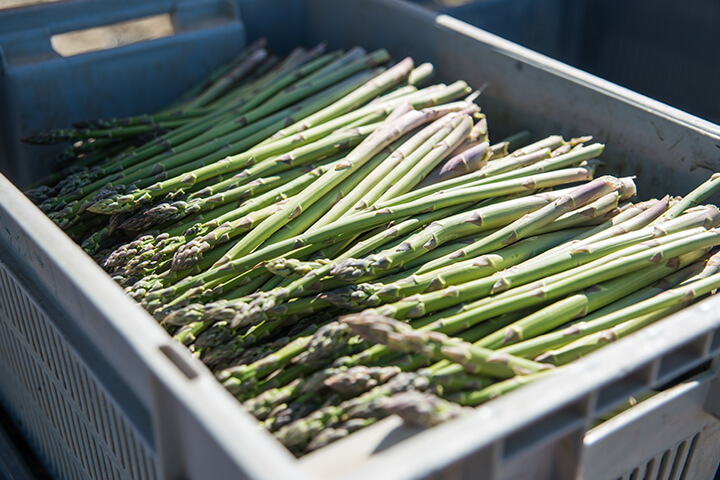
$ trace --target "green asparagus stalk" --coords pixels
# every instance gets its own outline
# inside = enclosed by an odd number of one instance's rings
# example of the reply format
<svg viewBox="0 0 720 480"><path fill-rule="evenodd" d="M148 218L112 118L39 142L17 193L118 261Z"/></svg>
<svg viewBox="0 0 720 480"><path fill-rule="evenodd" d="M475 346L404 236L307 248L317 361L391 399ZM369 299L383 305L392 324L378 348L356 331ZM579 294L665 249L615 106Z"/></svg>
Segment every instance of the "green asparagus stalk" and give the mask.
<svg viewBox="0 0 720 480"><path fill-rule="evenodd" d="M293 198L282 208L281 212L264 223L262 227L255 229L247 235L228 252L228 259L238 258L249 253L263 242L264 238L276 231L290 220L298 216L316 200L353 173L398 138L418 126L434 119L435 110L412 111L402 116L394 122L383 124L332 170L327 172L316 182L312 191L306 191Z"/></svg>
<svg viewBox="0 0 720 480"><path fill-rule="evenodd" d="M212 140L220 136L220 132L214 127L219 125L223 132L229 132L228 128L236 128L248 123L244 117L230 118L226 112L232 109L235 115L248 111L261 102L272 90L274 84L266 84L262 90L253 92L248 103L243 103L242 107L238 109L235 105L231 105L218 111L214 110L209 116L201 119L194 125L188 125L187 131L184 135L180 135L180 129L175 136L174 134L160 140L156 146L143 147L128 157L117 162L113 162L113 169L119 169L124 170L128 167L139 168L135 165L141 160L146 160L165 151L176 153L180 152L209 140ZM329 60L334 59L333 55L329 55L324 58L298 69L293 76L288 77L291 81L295 78L311 73ZM313 58L325 50L322 44L306 54L306 59ZM222 119L235 120L223 124ZM147 153L143 155L146 149Z"/></svg>
<svg viewBox="0 0 720 480"><path fill-rule="evenodd" d="M497 175L531 165L546 159L551 158L551 150L546 148L541 150L533 151L527 153L523 155L516 156L510 155L504 158L496 159L489 164L480 169L472 175L472 178L464 179L468 181Z"/></svg>
<svg viewBox="0 0 720 480"><path fill-rule="evenodd" d="M352 314L341 317L341 321L347 324L353 332L373 344L384 344L395 350L418 353L435 360L444 359L459 363L470 373L486 375L497 378L510 378L518 374L529 374L547 369L551 367L506 354L499 354L438 332L415 330L406 323L378 315L360 314Z"/></svg>
<svg viewBox="0 0 720 480"><path fill-rule="evenodd" d="M445 131L449 133L448 122L453 120L454 114L448 114L431 123L394 150L376 171L362 182L358 189L354 191L352 195L344 198L327 214L312 227L318 228L338 219L353 207L357 208L361 205L367 206L373 203L380 194L395 177L394 171L395 167L428 142L437 134L439 139L444 137L441 132ZM423 149L421 153L427 151Z"/></svg>
<svg viewBox="0 0 720 480"><path fill-rule="evenodd" d="M697 205L701 202L715 193L720 186L720 174L715 173L705 182L670 207L664 214L654 221L655 225L676 217L681 214L686 210Z"/></svg>
<svg viewBox="0 0 720 480"><path fill-rule="evenodd" d="M659 201L647 202L632 206L615 216L578 236L570 243L566 245L561 245L547 251L543 255L550 256L554 255L563 250L577 247L580 242L585 243L591 243L640 229L646 226L666 210L669 198L665 197ZM707 228L712 228L708 223Z"/></svg>
<svg viewBox="0 0 720 480"><path fill-rule="evenodd" d="M188 101L211 87L217 82L221 80L225 75L242 62L251 54L259 49L264 49L267 44L267 39L262 37L248 45L239 53L235 57L219 66L199 82L187 90L178 98L165 107L162 111L171 111L181 109Z"/></svg>
<svg viewBox="0 0 720 480"><path fill-rule="evenodd" d="M68 197L80 199L69 203L54 216L64 220L94 203L105 201L105 197L125 193L125 185L135 181L137 188L144 188L155 182L161 182L166 179L181 176L188 171L188 160L193 168L199 168L223 158L230 153L238 152L253 145L270 134L289 119L300 117L319 108L348 89L357 85L359 79L353 78L324 92L316 98L311 98L305 103L298 104L242 128L232 133L176 155L165 156L159 161L149 160L116 177L100 180L85 186ZM228 179L215 186L216 192L221 186L228 187L236 186L238 182ZM287 145L280 145L278 152L286 151Z"/></svg>
<svg viewBox="0 0 720 480"><path fill-rule="evenodd" d="M457 404L441 398L431 393L422 393L414 391L407 391L390 396L384 408L391 414L399 415L405 423L413 426L426 428L435 426L468 413L468 410ZM309 449L316 445L311 442Z"/></svg>
<svg viewBox="0 0 720 480"><path fill-rule="evenodd" d="M331 275L343 280L357 279L374 275L385 270L398 267L414 259L422 256L426 253L449 241L464 235L469 231L476 231L487 228L486 223L477 211L473 214L463 213L435 222L413 236L395 248L380 252L366 259L349 259L341 263L331 271ZM502 242L508 235L508 228L505 227L482 238L479 242L489 239L488 243L493 242L498 249L505 246ZM602 181L590 187L591 194L598 194L607 187ZM505 219L511 222L511 227L520 220L509 215ZM545 206L538 211L549 208ZM504 205L499 203L496 208ZM473 229L473 225L480 228ZM519 205L521 202L512 202ZM560 200L555 200L552 205Z"/></svg>
<svg viewBox="0 0 720 480"><path fill-rule="evenodd" d="M659 280L697 260L704 252L698 251L680 257L677 263L673 263L654 265L645 269L589 287L581 293L573 295L552 304L530 315L501 331L496 332L475 344L487 348L495 349L543 334L576 318L582 317L635 291Z"/></svg>
<svg viewBox="0 0 720 480"><path fill-rule="evenodd" d="M264 241L262 245L268 245L299 235L308 230L315 227L321 218L345 198L357 189L360 183L375 173L387 158L385 151L393 146L391 144L379 154L374 156L354 173L345 179L322 197L318 196L310 207Z"/></svg>
<svg viewBox="0 0 720 480"><path fill-rule="evenodd" d="M274 308L280 301L310 295L317 292L321 285L320 280L333 268L333 262L328 262L318 268L303 272L302 277L281 288L271 290L257 296L253 305L258 309L246 308L246 304L254 299L245 299L240 302L241 309L236 315L235 324L246 323L258 322L257 315L266 315L268 309ZM352 248L340 257L336 261L371 251L394 239L399 237L423 224L428 223L453 213L457 208L450 207L421 215L415 218L404 221L387 229L383 229L372 236L355 244ZM208 321L213 321L214 317L207 309L215 309L214 305L210 304L198 311L199 306L193 304L185 309L174 310L165 321L177 325L181 325L200 317ZM272 269L287 268L292 262L293 258L281 258L273 261L267 266ZM223 304L223 309L231 306Z"/></svg>
<svg viewBox="0 0 720 480"><path fill-rule="evenodd" d="M434 211L445 207L467 203L474 203L481 199L511 192L527 190L520 182L511 182L507 184L498 184L489 189L485 187L474 191L463 192L463 195L450 195L437 199L433 198L414 202L397 208L355 215L347 219L335 222L319 229L263 248L243 257L233 260L224 259L214 268L206 272L183 280L170 287L149 292L145 300L154 304L165 303L170 299L202 284L211 289L228 277L252 267L259 263L284 254L295 248L310 244L336 240L338 232L345 234L359 233L399 218L404 218L423 211ZM471 229L468 233L473 233L472 226L488 229L496 228L505 222L509 211L522 214L527 205L541 205L553 200L552 196L542 195L514 201L510 208L504 205L492 208L487 212L479 211L470 213L468 225ZM583 180L588 178L590 172L587 168L569 169L568 176L553 172L536 176L533 180L533 184L536 188L557 183L560 176L563 181Z"/></svg>
<svg viewBox="0 0 720 480"><path fill-rule="evenodd" d="M617 179L613 177L605 176L581 186L547 206L526 215L515 221L491 235L446 256L429 263L422 267L419 272L430 271L453 263L459 259L467 257L473 257L483 253L487 253L517 241L530 235L549 224L563 215L586 205L600 198L609 193L618 192L620 199L625 199L625 195L633 195L635 191L634 183L628 179Z"/></svg>
<svg viewBox="0 0 720 480"><path fill-rule="evenodd" d="M408 84L414 86L421 85L427 82L434 74L434 66L430 63L426 62L414 68L410 73L408 80Z"/></svg>
<svg viewBox="0 0 720 480"><path fill-rule="evenodd" d="M415 188L420 188L475 171L485 166L491 155L488 139L487 120L484 114L480 113L476 113L473 115L475 123L469 135L457 149L456 155L435 168L431 173L418 184Z"/></svg>
<svg viewBox="0 0 720 480"><path fill-rule="evenodd" d="M425 186L453 178L476 171L486 165L490 152L488 142L483 142L462 151L462 146L459 148L460 152L445 162L439 170L436 176L431 175L418 184L420 187Z"/></svg>
<svg viewBox="0 0 720 480"><path fill-rule="evenodd" d="M703 262L697 262L671 274L649 286L627 295L621 299L610 304L571 323L568 327L503 347L499 350L527 358L533 358L548 351L561 347L575 340L579 334L572 326L576 324L583 324L639 302L646 300L680 284L689 278L701 272L703 268Z"/></svg>
<svg viewBox="0 0 720 480"><path fill-rule="evenodd" d="M711 230L686 239L657 246L635 254L624 256L608 261L603 259L578 268L579 272L573 272L548 277L544 281L511 290L476 303L463 312L427 325L424 329L440 331L450 335L459 328L467 328L468 323L473 325L487 318L550 301L600 282L612 279L652 264L664 261L672 264L676 263L675 257L697 250L714 246L719 232ZM420 310L427 309L425 305L419 304L412 316L418 315Z"/></svg>
<svg viewBox="0 0 720 480"><path fill-rule="evenodd" d="M526 375L521 375L499 382L480 390L472 391L454 392L444 397L449 400L464 406L477 406L514 390L522 386L552 375L553 370L548 370Z"/></svg>
<svg viewBox="0 0 720 480"><path fill-rule="evenodd" d="M459 146L469 133L472 127L472 119L468 116L463 116L452 122L453 132L440 142L432 146L430 151L415 163L409 162L404 162L399 166L398 177L395 181L377 201L380 202L387 198L391 198L410 190L426 176L434 167Z"/></svg>
<svg viewBox="0 0 720 480"><path fill-rule="evenodd" d="M287 137L308 129L336 116L340 113L356 109L379 94L385 92L402 81L407 78L414 65L413 59L407 57L385 72L348 95L334 104L278 132L273 136L274 138Z"/></svg>
<svg viewBox="0 0 720 480"><path fill-rule="evenodd" d="M600 347L609 342L627 335L676 311L699 298L711 292L720 286L720 275L714 274L665 291L656 296L594 320L574 325L581 338L559 349L540 355L545 361L558 365L564 364Z"/></svg>
<svg viewBox="0 0 720 480"><path fill-rule="evenodd" d="M205 105L228 91L232 84L247 75L262 62L267 58L267 51L263 49L258 49L251 54L242 62L237 65L231 70L227 72L220 78L194 98L183 105L183 108L190 109L196 107Z"/></svg>
<svg viewBox="0 0 720 480"><path fill-rule="evenodd" d="M683 242L690 243L699 238L703 238L707 231L700 227L695 229L657 238L645 244L639 242L645 241L653 235L652 228L639 234L617 237L594 245L541 261L532 259L511 269L488 277L429 293L419 295L397 302L379 307L379 313L396 318L417 318L429 312L440 310L462 303L479 299L476 305L472 304L458 317L465 318L467 311L498 301L499 295L527 297L523 301L543 299L542 294L538 297L530 297L522 292L536 288L539 295L545 284L549 285L552 281L565 282L568 287L577 285L577 290L589 287L598 281L583 285L570 282L574 278L601 269L610 275L607 279L614 278L606 265L622 263L624 256L636 258L638 268L647 265L642 261L648 261L643 255L660 250L667 244L676 245ZM623 265L627 273L633 272L633 264ZM529 283L546 277L537 284ZM525 288L520 285L530 284Z"/></svg>
<svg viewBox="0 0 720 480"><path fill-rule="evenodd" d="M199 168L194 171L159 182L146 188L130 194L97 200L89 209L98 213L111 213L133 208L139 202L146 202L179 188L186 188L191 187L201 181L220 175L236 171L251 161L255 162L275 155L285 153L289 149L318 139L340 126L346 124L349 118L358 118L376 111L381 116L392 102L399 103L403 99L393 101L388 104L377 106L366 112L357 110L351 114L341 117L304 131L300 135L284 136L273 142L266 144L231 157L226 161ZM420 91L410 103L422 105L433 104L451 99L466 89L466 85L458 83L437 93L428 94Z"/></svg>
<svg viewBox="0 0 720 480"><path fill-rule="evenodd" d="M512 171L486 178L480 171L434 184L427 187L418 189L392 199L387 205L379 203L375 207L380 208L392 205L406 203L422 198L435 193L447 191L459 186L467 187L511 179L554 170L580 164L584 161L590 160L600 155L605 147L601 144L596 144L556 157L552 158Z"/></svg>
<svg viewBox="0 0 720 480"><path fill-rule="evenodd" d="M394 282L371 284L364 283L351 285L322 293L321 298L337 306L354 310L366 307L374 307L386 302L399 299L422 292L431 292L488 276L522 262L544 251L549 247L567 241L576 234L578 230L564 230L552 233L529 238L490 254L487 254L423 274L412 274Z"/></svg>
<svg viewBox="0 0 720 480"><path fill-rule="evenodd" d="M230 204L240 204L246 210L241 210L234 206L229 209L216 210L219 224L236 218L247 212L250 204L257 205L261 208L267 205L257 200L259 198L281 198L294 195L309 185L335 160L330 158L330 162L324 161L316 167L312 165L304 165L269 176L258 178L236 188L204 197L200 196L187 200L177 200L170 202L162 202L141 210L122 221L118 228L127 232L145 232L156 226L179 220L194 214L211 210ZM205 223L212 221L212 213L204 216ZM193 222L184 228L176 227L182 232L197 222Z"/></svg>
<svg viewBox="0 0 720 480"><path fill-rule="evenodd" d="M383 407L387 397L400 392L410 390L426 390L431 387L428 377L408 372L397 375L384 384L374 388L360 396L333 406L324 407L303 418L297 420L281 428L273 435L292 451L303 452L313 437L324 429L336 426L352 418L381 418L387 414Z"/></svg>

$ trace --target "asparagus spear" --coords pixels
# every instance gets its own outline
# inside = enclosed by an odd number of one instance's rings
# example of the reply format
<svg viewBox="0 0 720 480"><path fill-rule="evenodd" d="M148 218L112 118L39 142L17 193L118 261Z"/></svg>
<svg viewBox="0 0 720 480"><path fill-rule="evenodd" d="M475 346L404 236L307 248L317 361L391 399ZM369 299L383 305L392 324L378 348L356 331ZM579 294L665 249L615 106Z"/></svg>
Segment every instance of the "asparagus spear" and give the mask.
<svg viewBox="0 0 720 480"><path fill-rule="evenodd" d="M581 186L547 206L524 216L496 232L492 235L462 249L425 265L420 271L430 271L452 263L463 257L473 256L492 251L503 246L510 244L535 232L539 229L549 224L564 214L574 210L596 200L606 194L615 191L619 193L621 200L636 193L634 183L628 179L618 179L609 176L605 176Z"/></svg>
<svg viewBox="0 0 720 480"><path fill-rule="evenodd" d="M401 301L379 307L378 313L395 318L417 318L431 312L474 300L477 302L468 305L463 313L453 316L453 320L446 319L450 324L461 326L463 320L473 316L469 313L477 308L498 315L506 311L494 313L496 308L519 308L526 304L534 304L552 299L545 295L544 286L551 288L556 283L561 285L559 296L588 287L600 281L608 280L663 260L664 251L686 253L695 249L706 248L702 244L706 241L712 243L716 232L699 228L694 230L658 238L646 244L637 244L635 235L621 240L612 239L605 243L596 244L594 248L583 249L565 257L558 257L553 261L529 261L503 273L434 292L414 296ZM472 322L482 321L478 315ZM535 284L529 283L546 277ZM443 326L443 322L438 322L437 327ZM517 298L516 304L509 301ZM625 259L633 260L624 264ZM651 255L657 255L654 261ZM672 252L672 257L679 255ZM508 303L503 302L507 297Z"/></svg>
<svg viewBox="0 0 720 480"><path fill-rule="evenodd" d="M304 273L302 278L298 279L286 286L266 292L262 295L258 295L259 303L265 308L270 308L276 305L279 300L304 296L315 292L315 284L332 268L332 264L328 263L318 268ZM369 251L408 231L415 229L418 225L446 215L453 209L441 209L436 212L431 212L403 222L386 230L382 230L366 240L357 243L343 256L350 256L354 254ZM198 305L193 305L173 311L165 320L175 325L181 325L195 321L199 318L204 318L208 321L213 321L213 315L209 312L214 311L215 305L210 304L205 307ZM237 319L250 314L244 304L254 299L249 298L240 300L242 311L237 313ZM277 259L287 265L287 261L292 261L292 257L287 256L282 259ZM222 308L232 308L231 302L222 302ZM303 249L308 250L309 246L294 251L296 255ZM315 248L319 248L323 245L315 243ZM271 268L283 268L279 264ZM247 321L252 321L250 316Z"/></svg>
<svg viewBox="0 0 720 480"><path fill-rule="evenodd" d="M569 296L542 309L507 327L502 331L497 331L475 344L483 347L495 349L542 334L562 325L568 321L581 317L621 298L626 295L661 279L693 262L703 255L701 250L681 257L677 263L660 264L617 278L590 287L581 293Z"/></svg>
<svg viewBox="0 0 720 480"><path fill-rule="evenodd" d="M380 93L384 92L407 77L414 66L414 62L411 58L407 57L394 66L332 105L276 133L272 138L286 137L308 129L336 116L341 112L346 112L356 108L368 101Z"/></svg>
<svg viewBox="0 0 720 480"><path fill-rule="evenodd" d="M304 418L297 420L281 428L273 435L292 451L303 452L312 438L324 429L336 426L352 418L381 418L388 414L383 409L383 405L387 397L400 392L410 390L426 390L431 386L428 378L419 374L406 372L395 376L386 383L375 388L356 398L343 402L336 406L323 407Z"/></svg>
<svg viewBox="0 0 720 480"><path fill-rule="evenodd" d="M251 161L256 161L287 151L288 147L309 142L323 136L336 128L347 123L348 117L359 118L373 112L383 113L393 102L387 104L377 106L368 111L357 110L350 115L343 116L310 129L304 130L300 135L284 136L270 143L261 145L256 148L231 157L227 161L219 162L156 183L146 188L130 194L97 200L89 209L98 213L110 213L133 208L137 202L145 202L179 188L187 188L199 182L218 175L236 171ZM449 87L438 93L429 95L421 92L411 104L432 104L452 98L465 90L466 86L461 83ZM394 100L398 103L402 100Z"/></svg>
<svg viewBox="0 0 720 480"><path fill-rule="evenodd" d="M352 331L371 343L387 345L392 349L401 351L418 353L436 360L445 359L459 363L470 373L486 375L497 378L510 378L518 374L526 374L541 371L551 367L506 354L500 354L445 335L439 332L415 330L407 324L384 316L368 314L352 314L341 317L341 321L347 324Z"/></svg>
<svg viewBox="0 0 720 480"><path fill-rule="evenodd" d="M434 66L430 63L426 62L414 68L410 73L408 80L408 84L415 86L421 85L426 82L429 78L433 76L434 72Z"/></svg>
<svg viewBox="0 0 720 480"><path fill-rule="evenodd" d="M301 246L336 239L339 231L348 234L364 231L375 226L380 225L397 218L401 218L424 211L433 210L464 203L474 203L481 199L502 193L527 190L523 183L511 181L507 184L497 184L489 189L485 187L465 192L461 195L449 195L439 199L432 198L410 203L397 208L359 214L328 225L319 229L263 248L237 259L232 260L227 256L214 267L206 272L183 280L170 287L149 292L146 300L155 303L167 303L167 299L174 297L200 285L207 285L210 289L223 279L237 272L242 272L260 262L276 257ZM591 172L587 168L570 169L566 174L559 175L555 172L537 175L532 182L535 188L557 183L559 177L566 181L587 179ZM480 212L475 212L471 219L476 225L480 224L485 228L491 228L498 225L484 220ZM514 202L515 209L524 202Z"/></svg>
<svg viewBox="0 0 720 480"><path fill-rule="evenodd" d="M134 171L144 166L154 166L156 162L151 161L153 156L164 153L180 153L208 141L212 141L235 129L242 127L251 122L245 117L232 118L232 115L238 115L246 112L269 97L276 85L272 82L259 89L248 94L249 101L243 103L239 108L232 104L221 109L212 110L211 114L188 126L187 131L182 136L179 129L176 135L171 135L158 141L157 145L142 147L128 156L112 163L111 170L97 169L93 171L94 175L100 174L104 177L117 170L128 171ZM297 70L290 76L283 77L290 82L317 69L329 60L333 59L332 54L303 66L294 66ZM324 50L324 46L321 45L309 52L305 58L312 58ZM312 102L316 103L323 98L319 97ZM263 115L255 114L254 118L258 118ZM331 100L334 94L329 94ZM232 109L232 114L226 112ZM284 113L279 118L288 114ZM99 185L103 184L101 180Z"/></svg>
<svg viewBox="0 0 720 480"><path fill-rule="evenodd" d="M685 239L660 245L641 252L625 256L608 261L602 259L578 268L576 272L570 272L549 277L541 282L511 290L469 306L468 310L454 316L439 320L423 328L435 330L450 334L461 327L466 327L468 321L473 325L487 318L558 298L596 283L614 278L662 261L672 264L677 262L676 257L695 250L707 248L716 244L718 231L713 230ZM420 303L418 310L424 308ZM411 315L418 315L417 311Z"/></svg>
<svg viewBox="0 0 720 480"><path fill-rule="evenodd" d="M548 351L558 348L571 342L581 333L575 329L571 328L573 324L583 324L631 305L648 299L668 289L676 286L701 271L703 266L703 262L696 262L662 279L647 287L643 288L573 322L565 328L547 333L542 335L503 347L499 350L527 358L533 358Z"/></svg>
<svg viewBox="0 0 720 480"><path fill-rule="evenodd" d="M293 218L299 215L318 198L353 173L392 142L407 132L426 122L433 120L433 116L437 114L433 109L423 111L410 111L393 122L382 125L354 150L332 170L325 173L316 183L312 191L307 190L289 201L278 215L268 222L264 223L262 228L255 229L234 246L228 254L228 258L237 258L250 252L259 245L269 235Z"/></svg>
<svg viewBox="0 0 720 480"><path fill-rule="evenodd" d="M715 193L720 186L720 173L714 173L708 180L699 186L669 208L664 214L654 221L654 224L658 224L674 218L681 214L688 209L697 205L704 200Z"/></svg>
<svg viewBox="0 0 720 480"><path fill-rule="evenodd" d="M431 146L431 150L416 162L407 161L402 163L395 169L394 176L395 180L383 194L379 197L378 202L382 202L386 198L390 198L405 192L409 190L422 180L435 166L458 147L469 133L472 127L472 119L468 116L464 116L460 118L458 127L448 136L442 141Z"/></svg>
<svg viewBox="0 0 720 480"><path fill-rule="evenodd" d="M385 407L388 412L400 416L404 422L412 426L425 427L425 428L435 426L460 416L469 411L455 403L441 398L431 393L423 393L415 391L408 391L396 394L389 397ZM313 448L316 445L311 442L309 449Z"/></svg>
<svg viewBox="0 0 720 480"><path fill-rule="evenodd" d="M572 242L564 245L560 245L544 253L543 256L552 256L563 250L570 248L575 248L581 243L591 243L640 229L646 226L666 210L668 203L668 196L658 201L644 202L634 205L619 213L615 216L591 229L586 231L574 238Z"/></svg>
<svg viewBox="0 0 720 480"><path fill-rule="evenodd" d="M434 184L424 188L420 188L392 199L386 204L377 203L377 208L410 202L438 192L449 191L461 185L465 188L523 177L535 174L569 167L597 157L602 153L605 145L595 144L557 157L551 158L516 170L489 177L487 177L480 171Z"/></svg>
<svg viewBox="0 0 720 480"><path fill-rule="evenodd" d="M623 337L680 309L699 298L711 292L720 286L720 275L713 274L665 291L656 296L607 315L595 319L590 322L575 325L582 338L556 350L547 352L539 356L544 361L559 365L564 364L619 338Z"/></svg>
<svg viewBox="0 0 720 480"><path fill-rule="evenodd" d="M474 171L485 166L491 155L488 139L487 120L485 115L480 113L474 113L475 124L467 138L458 148L456 155L435 168L431 173L418 184L416 188L419 188Z"/></svg>
<svg viewBox="0 0 720 480"><path fill-rule="evenodd" d="M399 299L422 292L431 292L488 276L517 264L544 251L550 246L564 242L573 237L577 230L564 230L558 232L532 237L492 253L487 254L423 274L416 273L396 281L373 284L363 283L350 285L322 293L320 298L340 307L356 310L366 307L374 307L386 302Z"/></svg>
<svg viewBox="0 0 720 480"><path fill-rule="evenodd" d="M547 371L542 371L528 375L517 376L494 384L477 391L470 391L454 392L444 397L449 400L464 406L477 406L488 401L510 392L522 386L541 379L553 373L552 369Z"/></svg>
<svg viewBox="0 0 720 480"><path fill-rule="evenodd" d="M233 83L249 74L256 66L267 58L267 51L263 49L258 49L251 54L242 62L226 73L198 95L191 100L184 104L183 108L191 108L204 105L210 102L225 93Z"/></svg>
<svg viewBox="0 0 720 480"><path fill-rule="evenodd" d="M352 195L344 198L340 201L312 227L317 228L339 219L354 206L358 208L367 206L373 203L383 190L396 178L395 167L417 151L421 151L418 156L422 156L428 150L422 147L428 142L432 145L450 132L448 122L454 119L453 113L440 118L418 132L392 152L379 168L371 176L367 177ZM437 139L434 138L437 133Z"/></svg>

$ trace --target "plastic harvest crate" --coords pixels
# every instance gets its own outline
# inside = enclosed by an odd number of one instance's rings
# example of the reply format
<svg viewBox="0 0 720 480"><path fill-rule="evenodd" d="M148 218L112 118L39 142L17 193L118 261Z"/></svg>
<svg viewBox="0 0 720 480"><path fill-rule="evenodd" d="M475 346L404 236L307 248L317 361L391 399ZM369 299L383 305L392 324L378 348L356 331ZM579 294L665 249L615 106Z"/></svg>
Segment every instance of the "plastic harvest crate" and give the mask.
<svg viewBox="0 0 720 480"><path fill-rule="evenodd" d="M392 417L298 461L257 424L198 361L177 344L88 257L9 182L0 177L0 399L48 467L58 478L137 479L345 479L388 478L546 479L661 478L711 479L720 459L720 389L717 366L720 355L720 298L711 298L566 367L564 371L488 403L463 418L426 431L411 430ZM529 126L538 137L554 132L568 136L591 133L608 145L603 157L614 174L637 173L640 195L684 194L719 167L720 128L447 17L435 15L409 3L390 0L238 0L239 21L227 20L249 41L266 34L272 47L281 51L327 39L333 49L361 45L369 49L385 47L397 58L406 55L434 63L442 80L464 79L477 86L489 82L481 101L495 139ZM27 102L40 101L22 88L43 71L51 78L66 68L108 68L131 47L64 59L4 61L3 88ZM48 6L0 14L0 33L13 25L38 28L49 18L77 18L86 12L101 12L109 3L96 0L78 0L52 6L53 17L47 17ZM592 419L618 405L630 395L674 381L710 364L710 368L588 432ZM125 67L139 69L152 60L154 41L132 47L134 60ZM66 92L74 105L93 97L94 84ZM6 126L23 120L26 104L2 111ZM43 96L38 92L48 112L61 112L69 99ZM11 132L22 135L47 125L22 124ZM193 61L176 51L171 58L181 66ZM244 44L239 37L230 48L237 50ZM18 167L19 159L11 158L6 167ZM182 34L162 42L183 41ZM168 0L165 12L178 7ZM0 36L0 45L5 50L7 38ZM203 38L213 39L212 26ZM162 81L156 94L164 95Z"/></svg>

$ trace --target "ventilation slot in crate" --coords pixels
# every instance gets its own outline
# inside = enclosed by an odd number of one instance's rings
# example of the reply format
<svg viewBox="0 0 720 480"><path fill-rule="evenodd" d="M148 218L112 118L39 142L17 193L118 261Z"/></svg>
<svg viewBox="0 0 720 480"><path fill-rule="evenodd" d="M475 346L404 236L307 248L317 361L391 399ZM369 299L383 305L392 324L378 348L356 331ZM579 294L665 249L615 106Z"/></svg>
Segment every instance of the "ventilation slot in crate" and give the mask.
<svg viewBox="0 0 720 480"><path fill-rule="evenodd" d="M626 475L621 476L618 480L692 480L688 475L687 468L692 462L692 457L697 446L700 434L699 433L681 442L673 448L667 450L643 464L636 467Z"/></svg>
<svg viewBox="0 0 720 480"><path fill-rule="evenodd" d="M0 263L0 397L37 453L58 479L80 478L131 480L153 480L157 478L153 451L112 399L92 372L50 320L51 316L36 303L10 273L4 264Z"/></svg>

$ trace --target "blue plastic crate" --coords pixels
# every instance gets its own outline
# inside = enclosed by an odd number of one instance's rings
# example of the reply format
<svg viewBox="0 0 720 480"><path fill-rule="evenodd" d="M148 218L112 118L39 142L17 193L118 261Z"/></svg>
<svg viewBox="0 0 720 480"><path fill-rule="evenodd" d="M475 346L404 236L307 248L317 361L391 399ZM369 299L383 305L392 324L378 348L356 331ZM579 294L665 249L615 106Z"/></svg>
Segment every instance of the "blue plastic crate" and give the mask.
<svg viewBox="0 0 720 480"><path fill-rule="evenodd" d="M210 71L242 49L245 39L243 24L238 20L236 3L222 0L140 0L110 1L95 0L90 1L43 4L0 12L0 151L0 170L20 187L52 170L57 148L40 149L22 144L19 139L32 133L52 128L64 128L77 121L114 116L128 116L158 109L202 78ZM164 38L135 43L111 49L64 57L55 52L50 41L53 35L94 27L98 27L165 13L170 14L176 34Z"/></svg>

